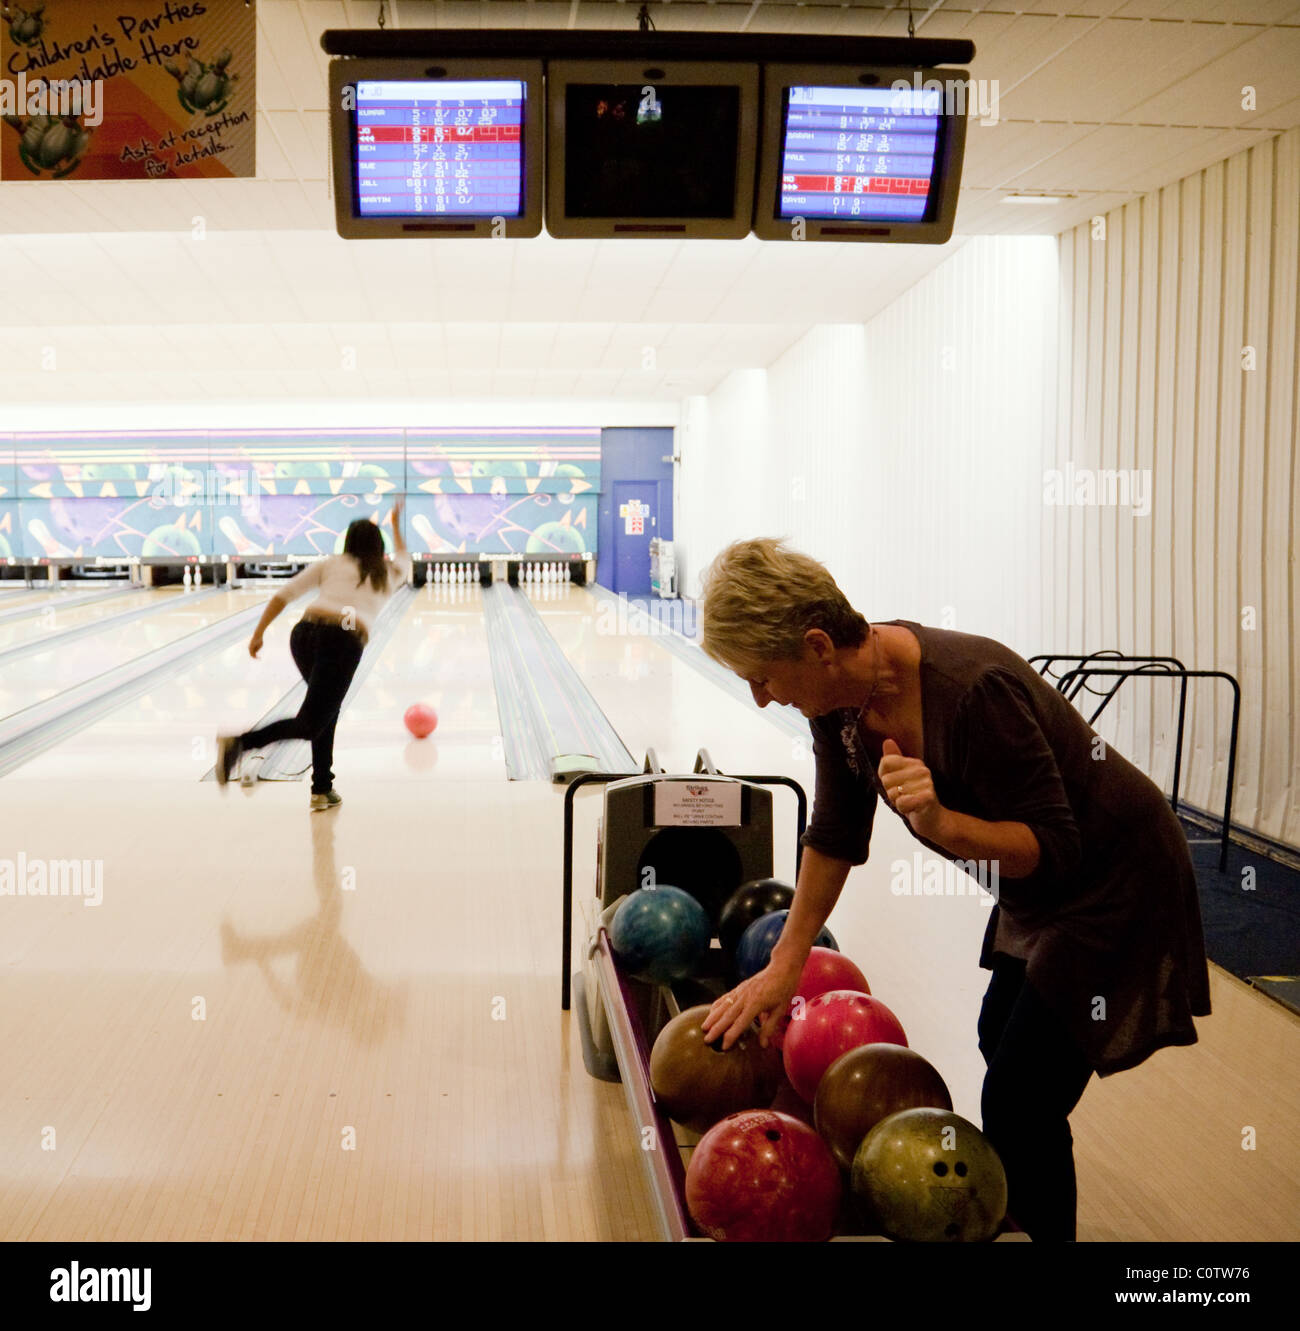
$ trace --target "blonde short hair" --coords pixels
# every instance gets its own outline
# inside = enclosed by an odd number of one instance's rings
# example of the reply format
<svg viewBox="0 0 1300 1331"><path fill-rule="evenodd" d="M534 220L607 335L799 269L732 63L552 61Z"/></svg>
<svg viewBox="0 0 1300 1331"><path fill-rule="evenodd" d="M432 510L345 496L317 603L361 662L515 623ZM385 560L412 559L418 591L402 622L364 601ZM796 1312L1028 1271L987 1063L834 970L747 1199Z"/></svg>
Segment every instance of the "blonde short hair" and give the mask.
<svg viewBox="0 0 1300 1331"><path fill-rule="evenodd" d="M722 551L707 568L702 579L702 648L710 657L741 674L765 662L801 658L805 634L812 628L824 630L836 647L857 647L867 638L868 621L851 606L823 564L775 539L764 538L735 542Z"/></svg>

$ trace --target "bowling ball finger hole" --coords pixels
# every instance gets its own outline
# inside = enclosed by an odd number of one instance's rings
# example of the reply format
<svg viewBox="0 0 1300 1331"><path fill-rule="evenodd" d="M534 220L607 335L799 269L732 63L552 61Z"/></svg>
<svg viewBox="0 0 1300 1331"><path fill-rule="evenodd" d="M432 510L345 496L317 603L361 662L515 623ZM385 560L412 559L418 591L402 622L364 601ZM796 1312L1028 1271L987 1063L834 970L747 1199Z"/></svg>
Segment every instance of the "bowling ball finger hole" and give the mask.
<svg viewBox="0 0 1300 1331"><path fill-rule="evenodd" d="M781 1140L781 1133L775 1130L770 1129L766 1131L765 1135L768 1140L772 1142L777 1142Z"/></svg>
<svg viewBox="0 0 1300 1331"><path fill-rule="evenodd" d="M942 1162L936 1162L933 1166L933 1170L936 1175L940 1177L946 1176L947 1172L947 1165Z"/></svg>
<svg viewBox="0 0 1300 1331"><path fill-rule="evenodd" d="M966 1165L962 1162L958 1162L955 1167L954 1172L960 1177L965 1177L968 1171Z"/></svg>

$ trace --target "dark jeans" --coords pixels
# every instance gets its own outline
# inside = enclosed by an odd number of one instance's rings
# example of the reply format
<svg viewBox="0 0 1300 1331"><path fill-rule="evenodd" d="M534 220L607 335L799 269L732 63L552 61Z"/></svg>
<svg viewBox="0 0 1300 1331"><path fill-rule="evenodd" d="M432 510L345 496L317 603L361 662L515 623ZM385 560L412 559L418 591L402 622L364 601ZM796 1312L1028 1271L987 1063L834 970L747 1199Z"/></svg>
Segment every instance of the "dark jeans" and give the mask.
<svg viewBox="0 0 1300 1331"><path fill-rule="evenodd" d="M310 739L312 748L312 794L322 794L331 790L333 783L332 761L335 729L341 706L361 658L365 646L359 636L332 623L302 619L293 627L290 639L290 648L294 661L307 684L307 691L298 715L244 733L239 739L243 749L257 748L285 739Z"/></svg>
<svg viewBox="0 0 1300 1331"><path fill-rule="evenodd" d="M1072 1136L1068 1120L1094 1070L1058 1017L1025 978L1025 962L998 957L978 1022L979 1047L988 1067L982 1093L983 1131L1003 1161L1008 1181L1010 1217L1035 1241L1074 1241L1077 1197Z"/></svg>

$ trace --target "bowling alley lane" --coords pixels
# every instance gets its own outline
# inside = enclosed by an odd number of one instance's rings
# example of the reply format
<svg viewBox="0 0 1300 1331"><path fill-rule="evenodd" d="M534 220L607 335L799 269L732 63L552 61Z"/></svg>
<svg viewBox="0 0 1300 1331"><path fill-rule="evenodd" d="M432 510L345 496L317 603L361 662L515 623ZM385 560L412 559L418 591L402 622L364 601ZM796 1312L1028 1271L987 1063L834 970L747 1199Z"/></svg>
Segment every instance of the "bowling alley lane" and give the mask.
<svg viewBox="0 0 1300 1331"><path fill-rule="evenodd" d="M174 781L199 780L215 761L214 736L220 730L251 724L299 678L287 649L287 625L283 620L272 629L258 661L249 658L246 637L180 664L165 680L11 772L5 781L102 782L158 776ZM74 642L59 650L21 657L0 679L0 697L20 707L267 600L266 588L244 588L201 598L163 590L148 595L169 597L174 603L164 612ZM41 680L41 666L52 679Z"/></svg>
<svg viewBox="0 0 1300 1331"><path fill-rule="evenodd" d="M115 618L147 606L164 604L183 594L183 588L151 590L118 588L114 595L99 594L91 601L61 594L46 594L29 603L22 603L33 612L13 619L0 619L0 654L10 648L32 643L38 639L91 624L103 624L110 628ZM0 599L0 615L11 605L7 599ZM2 656L0 656L0 672L6 673Z"/></svg>
<svg viewBox="0 0 1300 1331"><path fill-rule="evenodd" d="M268 783L249 800L206 783L145 778L97 785L93 799L53 798L47 783L14 783L0 827L0 855L83 857L102 863L103 902L12 900L4 940L6 999L0 1018L7 1074L0 1084L0 1136L20 1142L57 1123L59 1151L14 1151L0 1178L0 1240L623 1240L655 1237L623 1089L585 1075L576 1027L559 1014L558 792L546 783L453 781L431 788L414 780L355 781L339 810L309 815L305 783ZM340 1133L351 1130L358 1149L339 1150Z"/></svg>
<svg viewBox="0 0 1300 1331"><path fill-rule="evenodd" d="M384 645L340 718L336 734L336 786L344 797L359 784L380 781L505 781L506 774L494 680L490 661L481 590L477 584L427 584L417 589L400 622ZM434 707L439 727L427 739L415 740L403 727L405 709L417 702Z"/></svg>
<svg viewBox="0 0 1300 1331"><path fill-rule="evenodd" d="M185 596L166 591L144 595L163 595L172 603L166 611L116 626L107 617L103 631L62 646L55 643L48 651L29 653L8 664L0 674L0 715L5 716L90 679L215 622L252 603L240 593L209 597ZM131 606L130 597L115 603L124 608Z"/></svg>

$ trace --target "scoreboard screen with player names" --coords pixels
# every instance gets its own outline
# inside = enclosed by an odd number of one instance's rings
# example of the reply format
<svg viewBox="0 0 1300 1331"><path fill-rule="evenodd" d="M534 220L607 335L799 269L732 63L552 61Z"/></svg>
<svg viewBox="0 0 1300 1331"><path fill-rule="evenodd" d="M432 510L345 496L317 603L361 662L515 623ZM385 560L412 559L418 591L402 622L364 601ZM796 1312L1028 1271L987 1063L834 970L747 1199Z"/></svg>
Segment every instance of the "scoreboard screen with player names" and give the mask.
<svg viewBox="0 0 1300 1331"><path fill-rule="evenodd" d="M778 216L890 222L922 221L926 216L938 152L942 111L940 90L797 86L788 89L781 149L781 178Z"/></svg>
<svg viewBox="0 0 1300 1331"><path fill-rule="evenodd" d="M359 217L519 217L522 211L524 163L522 131L526 85L516 80L406 81L358 81L355 111L356 212Z"/></svg>

